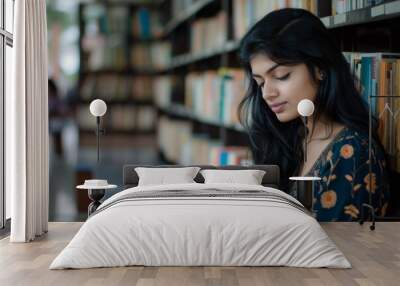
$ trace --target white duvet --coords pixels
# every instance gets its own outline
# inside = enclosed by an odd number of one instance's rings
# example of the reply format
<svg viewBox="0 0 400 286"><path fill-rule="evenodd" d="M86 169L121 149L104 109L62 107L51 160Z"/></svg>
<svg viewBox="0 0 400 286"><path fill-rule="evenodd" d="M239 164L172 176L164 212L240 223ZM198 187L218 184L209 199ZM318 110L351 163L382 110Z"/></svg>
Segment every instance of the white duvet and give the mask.
<svg viewBox="0 0 400 286"><path fill-rule="evenodd" d="M195 184L189 184L137 187L125 190L108 199L99 207L104 209L92 216L85 222L72 240L50 265L50 269L103 267L135 265L158 266L271 266L316 267L351 268L350 264L314 218L295 207L274 200L270 201L256 198L214 197L155 198L123 201L113 204L116 200L133 192L180 190L204 190L204 188L216 188L220 190L260 190L281 196L299 204L294 198L276 189L253 185L213 184Z"/></svg>

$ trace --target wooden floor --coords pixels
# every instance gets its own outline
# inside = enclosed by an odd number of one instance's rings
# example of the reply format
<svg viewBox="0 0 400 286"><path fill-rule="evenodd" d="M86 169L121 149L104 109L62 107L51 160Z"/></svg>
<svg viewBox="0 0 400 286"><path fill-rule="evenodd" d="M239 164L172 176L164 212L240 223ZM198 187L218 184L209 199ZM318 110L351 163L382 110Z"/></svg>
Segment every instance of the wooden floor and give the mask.
<svg viewBox="0 0 400 286"><path fill-rule="evenodd" d="M190 285L225 285L229 286L240 285L258 286L267 285L400 285L400 223L392 222L382 222L377 224L377 229L373 232L369 230L368 225L360 226L355 223L330 223L322 224L325 230L352 263L353 268L348 270L336 269L314 269L279 267L131 267L76 270L48 270L49 264L79 229L82 223L50 223L48 234L31 243L23 244L9 243L8 237L0 241L0 285L50 285L57 286L66 285L70 286L81 285L133 285L142 286L165 285L169 286Z"/></svg>

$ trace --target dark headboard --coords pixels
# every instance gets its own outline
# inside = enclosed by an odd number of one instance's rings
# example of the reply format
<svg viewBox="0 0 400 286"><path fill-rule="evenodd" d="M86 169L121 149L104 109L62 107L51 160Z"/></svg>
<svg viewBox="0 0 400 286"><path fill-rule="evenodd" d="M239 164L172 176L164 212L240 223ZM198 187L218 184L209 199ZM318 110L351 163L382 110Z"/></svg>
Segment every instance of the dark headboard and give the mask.
<svg viewBox="0 0 400 286"><path fill-rule="evenodd" d="M134 187L138 185L138 175L134 169L137 167L160 168L183 167L190 167L194 166L199 167L202 169L208 169L231 170L239 170L254 169L267 171L262 180L262 185L268 187L279 188L280 184L279 180L280 176L280 171L278 165L263 165L241 166L236 165L228 166L218 166L218 167L210 165L192 165L188 166L178 165L151 165L123 165L123 189ZM204 179L200 173L195 177L195 181L199 183L203 183Z"/></svg>

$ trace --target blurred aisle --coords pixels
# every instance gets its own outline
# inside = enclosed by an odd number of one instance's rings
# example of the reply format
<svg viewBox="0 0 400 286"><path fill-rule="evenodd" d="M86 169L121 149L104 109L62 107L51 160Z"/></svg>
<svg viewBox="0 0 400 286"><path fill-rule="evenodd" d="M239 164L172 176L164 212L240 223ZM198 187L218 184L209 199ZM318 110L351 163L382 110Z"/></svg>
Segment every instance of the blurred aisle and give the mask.
<svg viewBox="0 0 400 286"><path fill-rule="evenodd" d="M62 154L56 154L54 138L50 137L50 154L49 158L50 162L49 201L49 221L84 221L87 217L87 212L78 212L77 199L78 193L75 186L84 182L76 182L76 174L77 170L91 170L96 178L103 179L107 179L109 183L116 184L120 187L114 191L106 192L106 198L121 190L122 178L122 168L124 164L159 164L158 156L155 145L154 138L149 137L141 138L120 138L114 135L108 134L101 137L101 145L100 164L96 167L96 155L95 134L85 134L79 138L78 130L74 121L70 120L66 122L62 132ZM86 197L86 190L80 190L79 192L84 192ZM82 145L79 148L79 139Z"/></svg>

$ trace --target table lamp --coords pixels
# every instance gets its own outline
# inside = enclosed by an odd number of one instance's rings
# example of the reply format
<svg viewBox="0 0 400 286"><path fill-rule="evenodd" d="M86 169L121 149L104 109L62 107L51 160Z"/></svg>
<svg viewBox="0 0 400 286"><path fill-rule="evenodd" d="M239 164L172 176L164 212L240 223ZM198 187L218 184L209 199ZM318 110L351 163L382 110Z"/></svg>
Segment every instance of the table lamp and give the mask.
<svg viewBox="0 0 400 286"><path fill-rule="evenodd" d="M85 184L76 187L79 189L88 189L88 195L91 201L88 207L88 216L95 212L101 203L100 200L104 197L106 189L114 188L117 186L108 184L107 180L92 179L88 180L85 180ZM97 163L99 163L100 135L102 132L104 135L104 129L100 130L100 125L101 117L106 113L107 109L107 105L103 100L99 99L94 99L90 104L89 110L92 115L96 117L96 125L97 147Z"/></svg>
<svg viewBox="0 0 400 286"><path fill-rule="evenodd" d="M303 176L301 177L290 177L289 179L296 182L297 186L297 198L305 207L313 212L314 190L314 182L321 180L321 178L313 176ZM302 99L298 104L297 109L299 114L301 115L305 130L304 147L304 164L307 160L307 149L308 145L307 141L308 137L307 118L314 113L314 105L312 101L308 99Z"/></svg>
<svg viewBox="0 0 400 286"><path fill-rule="evenodd" d="M99 159L100 137L100 133L104 134L104 130L100 130L100 121L101 117L105 114L107 110L107 106L105 102L103 100L99 99L94 99L90 104L90 108L89 106L90 112L91 114L96 117L96 122L97 126L96 130L97 140L97 163L99 163Z"/></svg>
<svg viewBox="0 0 400 286"><path fill-rule="evenodd" d="M307 160L307 150L308 144L307 146L308 130L307 126L308 120L306 119L314 113L314 105L312 101L308 99L304 99L299 102L297 107L298 113L302 116L303 122L305 129L304 149L304 162L308 161Z"/></svg>

